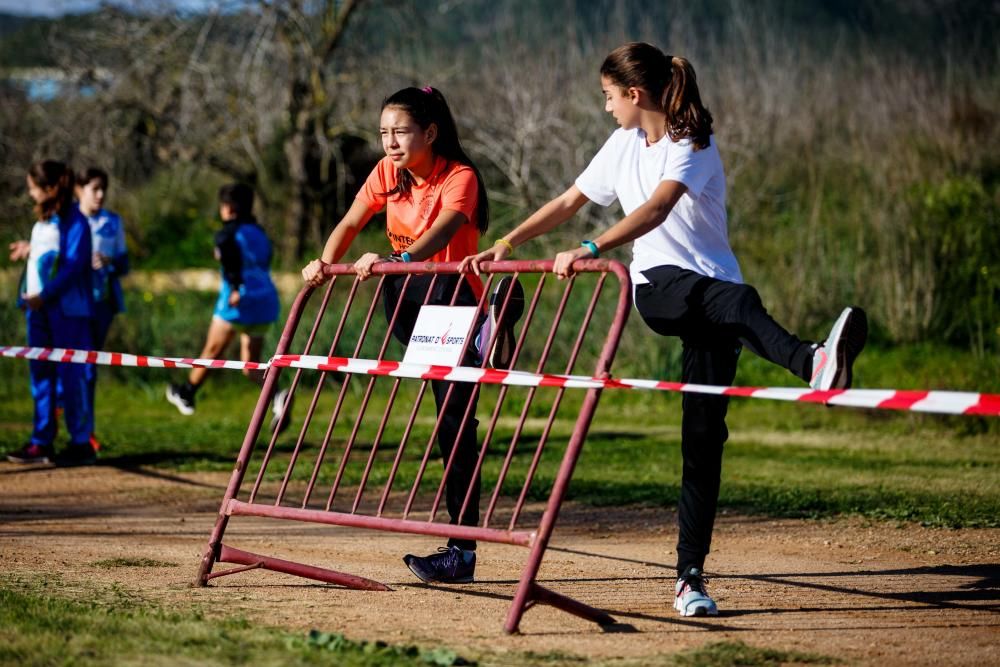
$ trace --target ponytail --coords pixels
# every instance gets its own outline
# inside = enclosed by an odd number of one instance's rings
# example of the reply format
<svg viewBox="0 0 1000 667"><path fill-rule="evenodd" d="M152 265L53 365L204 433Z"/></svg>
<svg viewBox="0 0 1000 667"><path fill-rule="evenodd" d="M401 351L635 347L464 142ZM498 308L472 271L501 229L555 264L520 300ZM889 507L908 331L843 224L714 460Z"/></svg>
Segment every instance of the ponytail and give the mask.
<svg viewBox="0 0 1000 667"><path fill-rule="evenodd" d="M601 67L601 74L621 88L641 88L657 101L665 115L665 129L672 142L689 137L697 150L709 147L713 120L711 113L702 103L694 69L687 59L665 54L655 46L641 42L632 42L617 48L608 55Z"/></svg>
<svg viewBox="0 0 1000 667"><path fill-rule="evenodd" d="M433 153L449 161L460 163L472 169L477 179L477 205L475 219L478 230L482 233L487 230L489 222L489 207L484 180L479 170L465 152L459 139L457 127L449 107L442 93L435 88L428 86L422 88L410 87L402 89L383 100L382 109L392 106L403 110L423 129L427 129L432 123L437 125L437 136L432 145ZM411 173L405 169L397 169L397 185L384 195L409 196L414 182Z"/></svg>
<svg viewBox="0 0 1000 667"><path fill-rule="evenodd" d="M696 149L703 149L709 146L713 120L711 113L702 103L694 69L690 62L679 56L665 56L670 72L669 78L661 99L661 106L666 114L666 128L671 140L678 141L683 138L690 138Z"/></svg>
<svg viewBox="0 0 1000 667"><path fill-rule="evenodd" d="M27 175L36 186L47 190L55 187L55 193L36 204L35 211L40 220L47 220L57 214L65 220L68 216L72 208L75 179L73 172L65 163L52 160L45 160L32 164Z"/></svg>

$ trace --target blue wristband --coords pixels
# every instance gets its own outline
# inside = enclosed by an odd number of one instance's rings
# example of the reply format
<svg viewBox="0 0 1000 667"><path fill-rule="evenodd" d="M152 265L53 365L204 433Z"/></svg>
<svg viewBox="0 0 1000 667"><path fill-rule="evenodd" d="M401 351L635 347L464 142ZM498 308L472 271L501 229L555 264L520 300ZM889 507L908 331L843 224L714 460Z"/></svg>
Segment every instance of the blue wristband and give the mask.
<svg viewBox="0 0 1000 667"><path fill-rule="evenodd" d="M400 254L400 259L401 257L402 261L407 263L411 262L412 258L409 252L405 251Z"/></svg>
<svg viewBox="0 0 1000 667"><path fill-rule="evenodd" d="M581 247L587 248L592 254L594 258L599 258L599 251L597 245L593 241L587 240L581 241Z"/></svg>

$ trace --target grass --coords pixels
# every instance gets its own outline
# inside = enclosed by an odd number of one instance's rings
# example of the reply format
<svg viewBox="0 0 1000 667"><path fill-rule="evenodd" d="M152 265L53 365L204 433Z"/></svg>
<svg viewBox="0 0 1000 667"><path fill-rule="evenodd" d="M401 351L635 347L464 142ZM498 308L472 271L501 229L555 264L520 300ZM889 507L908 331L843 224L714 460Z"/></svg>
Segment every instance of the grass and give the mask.
<svg viewBox="0 0 1000 667"><path fill-rule="evenodd" d="M424 647L351 639L339 633L314 630L301 634L252 623L241 617L209 617L198 608L179 611L166 610L120 588L88 589L77 594L86 601L68 599L58 578L23 579L4 578L0 580L0 665L38 666L47 665L219 665L336 665L346 667L379 667L386 666L443 667L478 664L446 647ZM837 664L836 660L827 656L751 646L743 642L711 642L699 648L643 659L641 664L680 667L768 667L780 665ZM562 652L478 655L483 664L499 663L554 667L558 665L603 664L625 667L636 663L626 658L593 663L586 658Z"/></svg>
<svg viewBox="0 0 1000 667"><path fill-rule="evenodd" d="M829 665L840 662L830 657L814 654L754 647L741 642L715 642L689 651L685 651L670 657L670 661L665 663L682 667L780 667L786 665L815 664Z"/></svg>
<svg viewBox="0 0 1000 667"><path fill-rule="evenodd" d="M57 580L22 581L0 581L0 665L40 666L45 665L129 665L133 664L172 665L311 665L334 664L352 667L455 665L472 664L448 649L423 649L413 646L392 646L379 642L360 642L317 631L304 635L253 624L241 618L209 618L199 610L167 611L135 598L119 589L88 591L86 603L51 594L58 586Z"/></svg>

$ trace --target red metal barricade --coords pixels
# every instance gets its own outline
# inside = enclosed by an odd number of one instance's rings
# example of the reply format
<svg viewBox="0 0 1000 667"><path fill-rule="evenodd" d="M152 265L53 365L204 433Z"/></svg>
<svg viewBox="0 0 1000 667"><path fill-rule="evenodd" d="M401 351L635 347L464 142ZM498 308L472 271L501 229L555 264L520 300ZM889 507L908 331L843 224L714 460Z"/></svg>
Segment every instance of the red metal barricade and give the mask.
<svg viewBox="0 0 1000 667"><path fill-rule="evenodd" d="M273 364L268 371L197 576L199 586L227 574L262 568L359 589L389 590L371 579L239 550L222 542L231 517L251 516L518 545L530 548L505 624L506 632L515 632L525 610L535 603L545 603L603 625L614 621L607 613L540 586L535 580L601 393L597 388L567 393L564 387L519 387L443 382L446 371L419 379L365 376L295 368L288 395L304 394L310 379L316 379L307 402L301 395L285 434L263 428L283 368ZM501 321L521 305L509 367L539 373L608 375L630 309L631 288L626 267L613 260L580 260L573 277L559 282L551 273L552 261L504 261L484 264L482 296L476 297L454 263L383 263L375 266L371 280L357 281L351 265L330 265L325 269L331 277L309 331L297 332L313 289L302 289L292 307L274 355L315 354L314 345L329 339L328 356L388 361L404 353L398 332L411 328L413 302L476 305L481 313L489 312L489 298L506 273L524 285L523 305L509 288L492 308ZM461 358L488 367L489 355L474 353L481 316L466 330ZM499 339L495 329L479 347L488 352ZM567 434L569 419L558 420L561 407L572 414L573 430ZM234 563L241 567L213 572L217 562ZM441 466L428 464L439 446L443 455ZM445 495L452 503L447 513L439 508ZM429 384L436 400L424 401ZM464 494L453 491L468 478ZM475 453L466 446L474 434ZM381 303L385 317L375 315ZM538 478L544 469L552 479ZM257 448L258 436L268 445Z"/></svg>

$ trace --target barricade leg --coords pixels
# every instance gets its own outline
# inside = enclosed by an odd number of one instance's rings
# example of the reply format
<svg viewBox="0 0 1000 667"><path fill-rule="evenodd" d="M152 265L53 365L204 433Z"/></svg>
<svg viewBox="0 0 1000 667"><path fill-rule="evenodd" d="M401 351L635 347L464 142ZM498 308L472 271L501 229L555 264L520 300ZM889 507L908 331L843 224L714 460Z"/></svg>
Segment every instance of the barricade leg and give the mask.
<svg viewBox="0 0 1000 667"><path fill-rule="evenodd" d="M562 462L535 540L532 545L530 554L524 568L504 626L505 631L510 634L519 631L519 625L525 611L535 602L545 603L602 625L614 624L615 620L605 612L544 588L536 583L536 578L556 521L601 392L596 389L590 389L586 397L576 427L563 457Z"/></svg>

